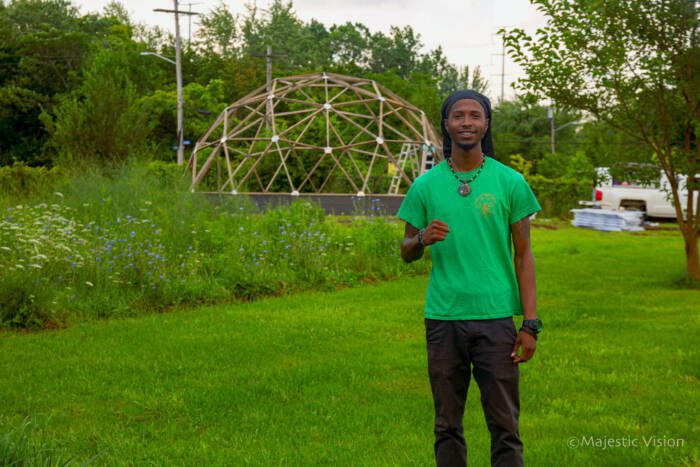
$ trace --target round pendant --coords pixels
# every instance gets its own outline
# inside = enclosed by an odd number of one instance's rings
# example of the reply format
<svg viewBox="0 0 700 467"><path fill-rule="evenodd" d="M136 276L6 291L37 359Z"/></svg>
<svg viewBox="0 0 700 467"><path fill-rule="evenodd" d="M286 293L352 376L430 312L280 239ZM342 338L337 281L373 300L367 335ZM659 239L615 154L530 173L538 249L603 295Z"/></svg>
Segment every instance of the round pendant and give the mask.
<svg viewBox="0 0 700 467"><path fill-rule="evenodd" d="M466 196L470 194L471 190L469 186L466 182L464 182L459 186L458 191L458 193L462 196Z"/></svg>

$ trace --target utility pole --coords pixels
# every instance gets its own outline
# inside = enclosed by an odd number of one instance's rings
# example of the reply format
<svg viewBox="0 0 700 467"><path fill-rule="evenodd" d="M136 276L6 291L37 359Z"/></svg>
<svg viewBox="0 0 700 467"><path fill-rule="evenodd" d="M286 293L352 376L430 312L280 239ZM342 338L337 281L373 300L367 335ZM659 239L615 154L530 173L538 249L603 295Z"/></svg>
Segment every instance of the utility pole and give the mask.
<svg viewBox="0 0 700 467"><path fill-rule="evenodd" d="M176 69L177 95L177 139L178 143L177 156L177 164L181 166L184 162L184 143L183 145L184 135L183 108L182 77L181 62L181 42L179 22L179 15L182 14L191 16L199 13L196 12L179 10L178 5L178 0L173 0L174 10L160 9L154 9L155 12L174 13L175 21L176 57L175 63Z"/></svg>
<svg viewBox="0 0 700 467"><path fill-rule="evenodd" d="M191 28L192 10L192 6L201 4L201 2L193 2L195 3L190 2L185 4L188 6L188 47L191 41Z"/></svg>
<svg viewBox="0 0 700 467"><path fill-rule="evenodd" d="M501 67L501 86L500 103L503 103L504 99L504 95L505 67L505 58L506 54L505 47L505 28L503 28L502 39L502 47L501 60L502 58Z"/></svg>
<svg viewBox="0 0 700 467"><path fill-rule="evenodd" d="M555 138L556 132L554 114L554 109L553 105L548 108L548 117L550 120L550 136L551 154L555 154Z"/></svg>
<svg viewBox="0 0 700 467"><path fill-rule="evenodd" d="M500 90L499 103L503 103L505 96L505 59L506 55L505 40L505 27L501 29L502 50L501 53L492 53L491 56L501 57L501 68L500 73L493 73L489 76L498 76L500 79ZM493 36L499 33L493 33L490 46L496 45L494 43Z"/></svg>
<svg viewBox="0 0 700 467"><path fill-rule="evenodd" d="M266 60L266 90L269 96L271 91L272 77L272 70L273 58L278 57L285 57L287 54L273 54L271 45L267 45L266 54L251 54L252 56L259 57L264 57ZM272 125L271 119L272 111L272 99L268 98L266 102L266 127L269 131Z"/></svg>
<svg viewBox="0 0 700 467"><path fill-rule="evenodd" d="M266 52L266 90L269 96L271 90L272 72L272 46L268 44ZM266 102L266 123L268 130L271 126L271 122L270 120L272 113L272 100L268 98Z"/></svg>
<svg viewBox="0 0 700 467"><path fill-rule="evenodd" d="M551 153L554 154L555 152L555 138L556 132L568 126L573 125L578 125L586 123L585 119L578 120L569 122L557 127L554 126L554 119L553 108L548 108L548 115L551 121Z"/></svg>

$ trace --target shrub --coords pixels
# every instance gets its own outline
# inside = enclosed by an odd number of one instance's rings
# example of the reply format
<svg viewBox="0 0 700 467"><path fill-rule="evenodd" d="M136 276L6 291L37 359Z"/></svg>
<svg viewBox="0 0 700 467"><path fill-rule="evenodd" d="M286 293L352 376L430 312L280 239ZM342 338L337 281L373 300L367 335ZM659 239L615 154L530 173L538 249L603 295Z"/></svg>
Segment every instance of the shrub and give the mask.
<svg viewBox="0 0 700 467"><path fill-rule="evenodd" d="M0 196L16 200L23 200L35 197L48 190L63 176L63 172L58 168L34 167L30 167L16 161L12 166L0 166Z"/></svg>
<svg viewBox="0 0 700 467"><path fill-rule="evenodd" d="M578 206L578 201L591 198L592 181L584 179L576 179L572 177L564 177L550 178L540 175L531 175L527 180L541 205L543 214L548 217L567 217L570 210Z"/></svg>
<svg viewBox="0 0 700 467"><path fill-rule="evenodd" d="M189 179L187 178L182 166L175 163L171 163L162 161L151 161L146 164L145 169L145 175L148 180L154 183L157 183L159 187L173 188L178 187L186 188L189 183Z"/></svg>
<svg viewBox="0 0 700 467"><path fill-rule="evenodd" d="M42 114L41 118L51 134L50 146L57 151L62 165L77 167L93 164L112 165L124 163L128 158L143 152L147 145L145 141L153 126L139 105L137 87L130 77L129 68L130 58L136 51L124 44L113 41L109 48L97 47L82 69L84 75L81 85L74 93L65 95L55 110L55 119L46 113Z"/></svg>
<svg viewBox="0 0 700 467"><path fill-rule="evenodd" d="M170 164L158 163L115 170L110 178L91 171L62 185L63 191L43 195L55 198L51 202L11 206L0 213L0 295L1 324L7 327L40 327L50 320L60 324L74 318L98 318L131 315L145 311L160 311L172 306L241 300L314 288L333 288L352 285L360 281L382 279L423 272L429 267L424 261L405 266L398 254L403 229L395 219L386 215L354 216L348 224L339 224L316 205L302 200L258 214L245 196L223 196L209 200L202 193L188 193L175 184L180 174Z"/></svg>
<svg viewBox="0 0 700 467"><path fill-rule="evenodd" d="M526 160L518 154L510 156L510 164L514 169L523 174L533 190L541 206L544 215L554 217L567 217L570 210L578 206L578 201L590 199L595 170L591 162L583 153L579 152L572 156L561 154L547 154L539 161L536 174L532 175L532 162Z"/></svg>
<svg viewBox="0 0 700 467"><path fill-rule="evenodd" d="M54 315L51 311L50 301L52 296L51 292L41 280L37 274L27 273L16 268L18 274L12 274L0 282L0 322L10 327L21 328L34 328L42 326L49 322Z"/></svg>

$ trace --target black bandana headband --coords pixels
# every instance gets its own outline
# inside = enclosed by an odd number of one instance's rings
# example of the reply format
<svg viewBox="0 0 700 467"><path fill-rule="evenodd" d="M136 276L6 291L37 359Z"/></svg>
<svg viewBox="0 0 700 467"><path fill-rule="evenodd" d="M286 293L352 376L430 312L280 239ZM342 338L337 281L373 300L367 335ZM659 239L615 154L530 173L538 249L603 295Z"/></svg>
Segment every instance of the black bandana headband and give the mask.
<svg viewBox="0 0 700 467"><path fill-rule="evenodd" d="M485 112L488 125L488 128L481 141L482 152L487 156L494 157L494 151L491 130L491 108L489 99L485 96L473 90L459 90L450 95L443 103L441 113L441 127L443 138L443 153L445 158L451 157L451 150L452 142L446 129L444 123L448 116L451 107L458 101L464 99L469 99L477 101L481 105Z"/></svg>

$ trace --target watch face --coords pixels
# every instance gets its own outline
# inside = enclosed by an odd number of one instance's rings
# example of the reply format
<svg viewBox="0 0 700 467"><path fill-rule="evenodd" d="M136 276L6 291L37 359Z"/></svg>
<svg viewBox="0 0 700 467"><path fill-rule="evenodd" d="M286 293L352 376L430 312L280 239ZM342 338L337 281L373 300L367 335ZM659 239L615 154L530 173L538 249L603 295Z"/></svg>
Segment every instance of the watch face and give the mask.
<svg viewBox="0 0 700 467"><path fill-rule="evenodd" d="M539 319L536 319L532 320L525 320L522 325L525 325L533 329L538 332L542 329L542 321Z"/></svg>

